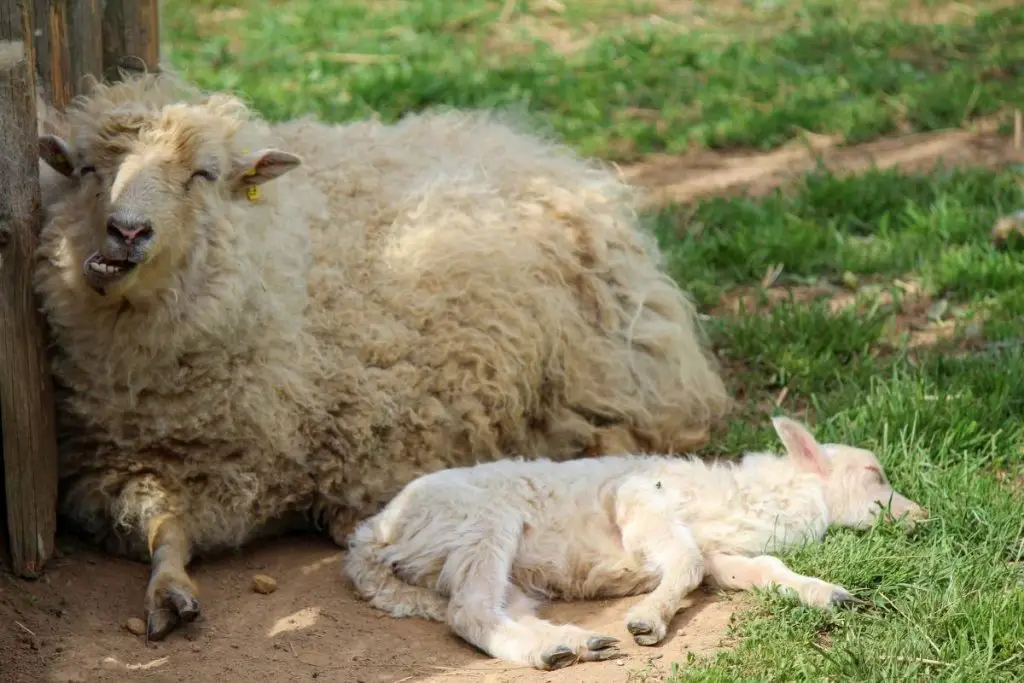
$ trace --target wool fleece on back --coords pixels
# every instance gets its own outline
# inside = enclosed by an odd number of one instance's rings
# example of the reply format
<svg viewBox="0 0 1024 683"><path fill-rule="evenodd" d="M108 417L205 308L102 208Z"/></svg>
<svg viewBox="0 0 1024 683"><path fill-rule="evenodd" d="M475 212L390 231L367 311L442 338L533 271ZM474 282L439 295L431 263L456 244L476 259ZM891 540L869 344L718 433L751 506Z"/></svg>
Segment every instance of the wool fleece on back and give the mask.
<svg viewBox="0 0 1024 683"><path fill-rule="evenodd" d="M376 512L408 482L431 471L514 455L558 460L611 453L682 450L701 442L727 408L726 391L704 343L691 300L663 271L657 244L637 224L633 191L612 172L485 113L435 112L408 116L397 124L329 125L308 119L271 126L233 95L201 92L172 75L128 75L116 85L97 85L70 109L59 133L40 137L41 158L64 178L49 194L34 283L53 333L53 368L59 391L61 514L113 551L152 563L145 603L149 639L159 639L201 613L197 587L185 569L194 556L240 547L253 538L301 525L316 525L341 544L356 522Z"/></svg>

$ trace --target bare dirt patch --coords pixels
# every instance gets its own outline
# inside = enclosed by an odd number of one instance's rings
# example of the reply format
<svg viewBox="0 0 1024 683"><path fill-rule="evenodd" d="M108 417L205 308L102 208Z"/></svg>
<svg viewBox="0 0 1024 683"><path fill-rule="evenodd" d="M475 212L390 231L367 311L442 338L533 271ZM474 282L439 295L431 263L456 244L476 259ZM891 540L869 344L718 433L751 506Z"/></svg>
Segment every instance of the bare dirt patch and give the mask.
<svg viewBox="0 0 1024 683"><path fill-rule="evenodd" d="M765 315L778 306L793 303L809 304L823 302L830 314L837 315L852 308L860 313L883 308L891 312L883 337L879 341L883 346L911 349L934 346L954 339L957 333L966 330L968 334L982 323L980 312L970 310L964 305L949 305L945 299L935 299L918 281L897 279L890 282L874 282L848 287L825 282L809 285L743 286L735 288L723 294L718 306L712 311L712 315Z"/></svg>
<svg viewBox="0 0 1024 683"><path fill-rule="evenodd" d="M971 130L951 130L878 139L867 143L844 146L840 138L812 134L779 149L766 153L758 153L746 150L721 151L705 150L679 156L663 155L650 156L641 162L621 167L626 180L645 189L644 208L655 208L671 203L682 203L709 195L737 195L761 196L792 183L820 165L839 175L861 173L871 168L886 169L896 168L908 172L928 172L941 162L945 166L976 166L1000 168L1024 161L1024 150L1014 148L1010 140L996 133L997 124L984 120Z"/></svg>
<svg viewBox="0 0 1024 683"><path fill-rule="evenodd" d="M320 681L343 683L484 683L620 683L663 679L673 663L685 660L687 653L709 654L724 644L723 637L742 596L721 599L698 591L693 605L677 616L668 642L649 649L634 645L622 623L629 606L639 598L553 605L547 613L556 620L573 621L620 638L628 657L615 661L585 664L552 673L511 666L490 659L448 632L444 625L417 619L393 619L356 600L341 573L341 551L320 537L300 536L260 545L235 556L197 563L192 570L203 596L205 613L198 622L160 643L148 644L125 627L129 619L140 616L147 566L107 556L76 543L50 567L42 580L25 582L0 571L0 679L5 683L53 683L127 681L206 683L262 680L277 683ZM254 574L274 576L278 586L272 594L257 594L251 586Z"/></svg>

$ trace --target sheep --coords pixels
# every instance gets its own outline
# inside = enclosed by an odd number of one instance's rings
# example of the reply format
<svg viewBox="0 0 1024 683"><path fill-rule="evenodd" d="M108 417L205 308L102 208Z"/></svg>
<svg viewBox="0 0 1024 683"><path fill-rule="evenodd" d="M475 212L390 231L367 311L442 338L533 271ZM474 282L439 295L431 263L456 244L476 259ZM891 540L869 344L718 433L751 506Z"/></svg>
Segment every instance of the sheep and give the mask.
<svg viewBox="0 0 1024 683"><path fill-rule="evenodd" d="M390 125L367 122L333 125L306 119L271 125L231 93L204 93L166 71L95 85L67 111L67 134L40 137L40 157L72 184L46 207L35 272L35 288L53 336L52 367L57 387L62 519L111 551L152 565L144 602L148 639L159 640L202 614L198 587L186 569L193 558L241 548L254 539L303 527L322 530L341 547L357 522L375 513L408 482L431 471L519 454L562 460L640 448L683 449L702 441L730 403L691 299L666 273L657 245L633 211L634 191L607 170L485 112L424 112Z"/></svg>
<svg viewBox="0 0 1024 683"><path fill-rule="evenodd" d="M706 579L722 588L742 590L773 585L796 594L805 605L827 607L852 598L846 588L794 572L772 555L823 538L830 525L863 529L882 511L913 521L925 517L925 509L892 489L874 453L841 444L819 444L803 423L779 416L772 421L789 457L757 452L730 463L657 455L608 455L587 461L505 460L429 473L410 483L379 513L357 526L350 539L343 569L362 599L395 617L419 617L446 623L458 636L496 658L545 669L620 656L616 637L541 620L533 611L538 598L580 599L648 594L626 615L626 628L639 646L659 644L686 596Z"/></svg>

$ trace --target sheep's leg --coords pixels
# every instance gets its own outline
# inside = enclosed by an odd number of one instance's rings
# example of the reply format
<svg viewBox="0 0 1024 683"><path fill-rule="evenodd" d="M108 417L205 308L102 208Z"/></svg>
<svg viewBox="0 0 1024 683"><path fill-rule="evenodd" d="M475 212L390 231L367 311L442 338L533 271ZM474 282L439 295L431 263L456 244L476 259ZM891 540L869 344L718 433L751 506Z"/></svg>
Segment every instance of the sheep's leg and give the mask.
<svg viewBox="0 0 1024 683"><path fill-rule="evenodd" d="M642 554L649 566L661 576L657 587L627 613L627 628L638 645L648 646L660 643L666 636L669 624L682 605L684 600L703 581L705 569L702 554L690 530L673 519L668 511L634 508L627 521L621 528L623 545L627 552Z"/></svg>
<svg viewBox="0 0 1024 683"><path fill-rule="evenodd" d="M785 590L795 591L802 603L812 606L827 607L852 599L851 594L843 587L812 577L804 576L793 571L777 558L765 555L751 558L742 556L714 553L707 557L708 571L715 583L723 588L738 590L749 590L753 588L764 588L774 585Z"/></svg>
<svg viewBox="0 0 1024 683"><path fill-rule="evenodd" d="M494 518L478 527L472 537L463 537L458 549L449 554L441 574L450 582L450 595L446 621L456 634L495 658L527 664L545 670L561 668L583 659L586 653L560 639L560 634L534 630L530 624L512 618L504 606L505 598L510 589L509 578L521 536L522 522L513 511L492 511ZM607 648L612 642L594 641L595 650Z"/></svg>
<svg viewBox="0 0 1024 683"><path fill-rule="evenodd" d="M193 622L201 613L197 587L185 571L191 555L189 539L179 517L167 514L151 517L147 526L148 545L151 556L151 576L146 595L147 637L151 640L161 640L182 623Z"/></svg>

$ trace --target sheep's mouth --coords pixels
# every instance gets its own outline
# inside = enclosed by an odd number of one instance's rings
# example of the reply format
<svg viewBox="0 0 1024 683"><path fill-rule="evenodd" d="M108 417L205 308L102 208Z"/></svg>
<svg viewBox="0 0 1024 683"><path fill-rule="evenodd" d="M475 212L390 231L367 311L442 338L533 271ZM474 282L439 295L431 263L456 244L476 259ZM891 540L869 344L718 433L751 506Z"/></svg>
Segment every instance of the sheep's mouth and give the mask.
<svg viewBox="0 0 1024 683"><path fill-rule="evenodd" d="M107 257L97 252L87 258L84 263L84 269L87 280L92 287L102 293L102 289L120 280L137 267L137 263L128 259L116 259Z"/></svg>

